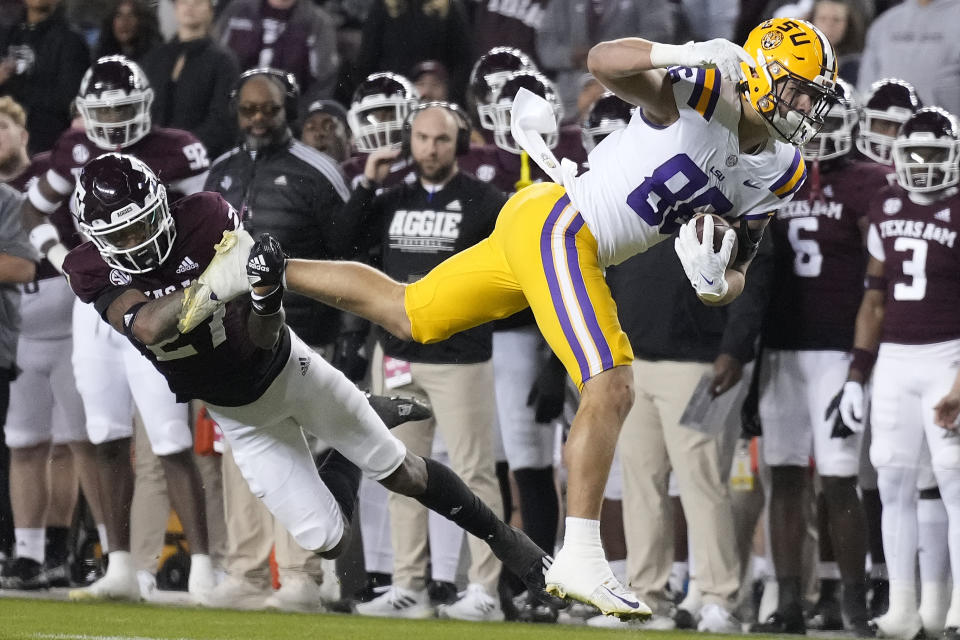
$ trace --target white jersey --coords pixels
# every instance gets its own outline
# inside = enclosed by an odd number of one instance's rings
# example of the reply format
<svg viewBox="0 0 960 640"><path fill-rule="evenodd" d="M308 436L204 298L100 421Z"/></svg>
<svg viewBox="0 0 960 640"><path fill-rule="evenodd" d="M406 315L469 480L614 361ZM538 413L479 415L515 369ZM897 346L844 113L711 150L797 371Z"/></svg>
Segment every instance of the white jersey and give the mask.
<svg viewBox="0 0 960 640"><path fill-rule="evenodd" d="M806 172L799 148L774 140L760 154L740 154L738 128L741 110L738 94L731 83L723 83L716 69L673 67L668 72L679 111L679 120L665 127L647 121L638 108L627 127L609 134L589 155L589 171L563 184L597 241L601 266L615 265L665 239L699 211L711 211L727 218L766 218L790 200L805 180Z"/></svg>

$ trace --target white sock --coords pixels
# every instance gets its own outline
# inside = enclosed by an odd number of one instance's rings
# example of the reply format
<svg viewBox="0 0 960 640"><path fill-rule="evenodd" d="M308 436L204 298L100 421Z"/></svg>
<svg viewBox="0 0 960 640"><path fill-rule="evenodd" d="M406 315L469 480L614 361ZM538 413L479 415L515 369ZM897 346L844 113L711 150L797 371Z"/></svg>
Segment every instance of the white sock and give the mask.
<svg viewBox="0 0 960 640"><path fill-rule="evenodd" d="M600 536L600 524L599 520L588 519L572 517L565 517L565 526L564 545L572 545L578 547L594 547L602 549L602 544Z"/></svg>
<svg viewBox="0 0 960 640"><path fill-rule="evenodd" d="M612 560L608 562L615 577L621 584L626 585L627 583L627 575L626 577L627 570L625 558L620 560Z"/></svg>
<svg viewBox="0 0 960 640"><path fill-rule="evenodd" d="M101 553L106 556L109 552L109 549L107 531L105 524L101 523L96 525L101 548Z"/></svg>
<svg viewBox="0 0 960 640"><path fill-rule="evenodd" d="M945 621L950 600L950 594L949 585L944 582L921 582L919 613L923 624L924 631L929 635L939 635L944 629Z"/></svg>
<svg viewBox="0 0 960 640"><path fill-rule="evenodd" d="M16 548L15 556L20 557L33 559L39 563L43 563L45 558L45 528L14 528L16 544Z"/></svg>
<svg viewBox="0 0 960 640"><path fill-rule="evenodd" d="M960 585L955 585L952 592L950 607L946 618L945 627L960 627Z"/></svg>
<svg viewBox="0 0 960 640"><path fill-rule="evenodd" d="M117 551L109 552L107 574L126 573L133 574L134 570L131 553L128 551Z"/></svg>
<svg viewBox="0 0 960 640"><path fill-rule="evenodd" d="M826 562L820 561L818 565L817 577L821 580L840 580L841 576L837 562L831 561Z"/></svg>
<svg viewBox="0 0 960 640"><path fill-rule="evenodd" d="M912 618L917 615L916 594L915 584L913 580L899 580L891 579L889 589L889 608L886 615L891 619Z"/></svg>

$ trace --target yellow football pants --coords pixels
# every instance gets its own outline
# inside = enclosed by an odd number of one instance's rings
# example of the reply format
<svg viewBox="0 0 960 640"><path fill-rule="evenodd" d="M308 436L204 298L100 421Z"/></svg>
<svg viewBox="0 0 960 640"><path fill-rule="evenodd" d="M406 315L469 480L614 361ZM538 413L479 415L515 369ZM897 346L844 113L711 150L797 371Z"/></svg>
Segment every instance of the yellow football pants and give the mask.
<svg viewBox="0 0 960 640"><path fill-rule="evenodd" d="M485 240L443 262L418 281L406 287L405 304L415 341L424 343L441 341L456 333L489 321L506 317L530 306L542 333L579 388L589 378L615 366L632 364L634 354L617 318L616 307L597 257L597 242L561 186L551 183L541 183L522 189L507 202L499 215L494 232Z"/></svg>

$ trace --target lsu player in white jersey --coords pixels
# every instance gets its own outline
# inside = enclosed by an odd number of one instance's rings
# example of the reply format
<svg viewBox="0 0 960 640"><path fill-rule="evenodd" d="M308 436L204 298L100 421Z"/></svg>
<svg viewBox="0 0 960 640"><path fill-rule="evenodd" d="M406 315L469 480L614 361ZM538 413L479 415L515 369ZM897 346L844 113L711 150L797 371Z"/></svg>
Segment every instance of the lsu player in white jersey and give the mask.
<svg viewBox="0 0 960 640"><path fill-rule="evenodd" d="M559 164L540 138L557 128L551 112L531 94L515 100L511 124L514 136L557 183L537 183L516 193L502 209L492 236L446 261L412 284L398 283L367 266L352 262L287 260L286 283L294 291L370 319L397 336L426 343L442 340L457 332L531 307L543 334L583 393L564 453L569 468L565 543L545 574L549 592L593 604L603 612L624 619L650 617L650 609L615 579L604 556L599 534L600 505L619 431L633 400L630 346L618 320L603 270L677 233L676 248L696 294L707 304L727 304L742 292L745 272L771 213L787 202L804 181L805 169L799 148L817 133L836 90L836 55L824 35L809 22L775 18L752 30L744 49L723 39L669 46L635 37L600 43L591 50L587 61L593 75L610 90L640 109L625 129L610 135L590 153L590 170L577 178L569 163ZM225 260L206 275L211 290L183 308L182 318L198 322L227 291L220 283L244 277ZM732 221L719 251L713 250L713 220L707 219L701 244L691 220L699 211L712 211ZM731 265L730 256L739 242L738 258Z"/></svg>

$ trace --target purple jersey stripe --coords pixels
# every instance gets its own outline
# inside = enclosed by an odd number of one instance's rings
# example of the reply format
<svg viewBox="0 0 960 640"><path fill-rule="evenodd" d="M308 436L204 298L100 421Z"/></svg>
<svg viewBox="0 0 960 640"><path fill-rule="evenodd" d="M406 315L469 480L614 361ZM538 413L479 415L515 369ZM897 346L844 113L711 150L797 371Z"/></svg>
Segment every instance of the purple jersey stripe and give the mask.
<svg viewBox="0 0 960 640"><path fill-rule="evenodd" d="M715 80L712 88L710 97L703 116L705 120L709 121L711 118L719 99L721 88L721 76L719 72L715 72L713 75Z"/></svg>
<svg viewBox="0 0 960 640"><path fill-rule="evenodd" d="M705 85L705 78L706 70L698 67L695 81L695 85L691 95L687 102L687 103L691 108L696 109L697 104L698 104Z"/></svg>
<svg viewBox="0 0 960 640"><path fill-rule="evenodd" d="M541 259L552 300L555 309L564 335L577 361L582 381L590 378L590 370L586 355L580 345L565 307L555 267L552 245L552 238L555 226L564 209L570 204L569 196L565 195L558 200L545 221L541 235L540 249L541 253Z"/></svg>
<svg viewBox="0 0 960 640"><path fill-rule="evenodd" d="M786 193L779 195L780 198L785 198L793 194L802 187L805 182L807 175L806 169L804 169L799 178L793 187L789 189Z"/></svg>
<svg viewBox="0 0 960 640"><path fill-rule="evenodd" d="M601 371L613 368L613 357L612 352L601 329L593 306L588 294L579 263L576 241L576 234L583 226L585 222L579 212L566 231L565 244L568 269L577 299L578 306L582 313L601 362ZM592 375L600 372L591 372Z"/></svg>
<svg viewBox="0 0 960 640"><path fill-rule="evenodd" d="M771 192L775 192L788 183L795 174L801 160L801 153L799 149L797 149L789 169L772 185L768 188Z"/></svg>

